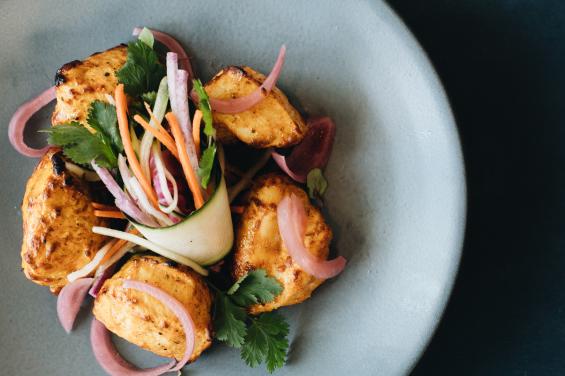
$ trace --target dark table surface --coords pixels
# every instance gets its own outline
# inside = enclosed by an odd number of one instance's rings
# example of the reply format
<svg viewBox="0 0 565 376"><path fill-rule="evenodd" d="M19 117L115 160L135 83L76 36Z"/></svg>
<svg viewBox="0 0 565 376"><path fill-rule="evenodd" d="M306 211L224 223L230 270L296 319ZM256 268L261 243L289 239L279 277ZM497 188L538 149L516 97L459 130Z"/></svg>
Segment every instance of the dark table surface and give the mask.
<svg viewBox="0 0 565 376"><path fill-rule="evenodd" d="M468 182L468 221L462 262L453 293L443 319L428 349L412 375L565 375L565 9L565 0L389 0L392 6L405 21L426 50L444 85L453 107L463 144Z"/></svg>

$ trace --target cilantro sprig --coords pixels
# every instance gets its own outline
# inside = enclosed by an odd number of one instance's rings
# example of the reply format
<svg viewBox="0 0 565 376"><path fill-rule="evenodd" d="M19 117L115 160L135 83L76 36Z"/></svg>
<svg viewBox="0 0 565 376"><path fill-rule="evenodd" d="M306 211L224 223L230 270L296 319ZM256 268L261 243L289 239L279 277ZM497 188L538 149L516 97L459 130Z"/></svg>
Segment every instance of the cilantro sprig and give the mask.
<svg viewBox="0 0 565 376"><path fill-rule="evenodd" d="M48 144L59 146L63 148L63 153L75 163L83 165L88 165L94 158L99 166L109 168L113 168L117 166L117 156L123 149L117 123L116 111L114 106L100 101L93 101L89 108L87 119L87 124L95 132L92 132L83 125L77 122L56 126L44 132L49 133L48 140Z"/></svg>
<svg viewBox="0 0 565 376"><path fill-rule="evenodd" d="M240 278L227 292L236 304L245 307L259 303L264 304L273 301L282 291L282 287L276 279L269 277L264 269L257 269Z"/></svg>
<svg viewBox="0 0 565 376"><path fill-rule="evenodd" d="M204 123L204 127L203 131L207 138L207 148L203 151L199 166L198 174L201 179L201 184L203 188L206 188L209 183L216 155L217 149L215 138L216 133L213 124L212 110L209 102L209 98L200 80L196 78L193 82L193 87L199 98L198 108L202 113L202 119Z"/></svg>
<svg viewBox="0 0 565 376"><path fill-rule="evenodd" d="M247 314L247 308L254 304L265 304L274 300L282 291L282 285L275 279L268 276L265 270L258 269L248 273L237 281L227 292L217 291L215 306L214 326L216 330L216 338L232 347L239 348L241 357L250 367L255 367L264 362L266 363L267 370L271 373L284 365L289 344L288 340L289 326L284 317L276 312L263 313L257 316L251 316Z"/></svg>
<svg viewBox="0 0 565 376"><path fill-rule="evenodd" d="M204 134L210 137L215 137L215 130L213 126L213 120L211 107L208 96L206 92L200 79L194 79L193 82L193 87L199 99L198 108L202 112L203 116L203 120L205 125L204 130Z"/></svg>
<svg viewBox="0 0 565 376"><path fill-rule="evenodd" d="M159 61L158 55L152 46L152 40L148 40L148 34L144 34L139 36L141 38L128 44L126 62L122 68L115 73L119 82L124 84L125 92L132 97L137 97L147 92L156 91L161 80L166 75L166 69Z"/></svg>
<svg viewBox="0 0 565 376"><path fill-rule="evenodd" d="M289 344L288 340L289 326L284 317L275 312L269 312L261 315L255 318L251 318L244 344L241 350L241 358L251 367L255 367L265 361L267 369L270 373L284 366L287 351Z"/></svg>
<svg viewBox="0 0 565 376"><path fill-rule="evenodd" d="M328 183L323 174L322 169L316 168L310 171L307 176L307 188L311 199L317 199L321 198L327 189Z"/></svg>
<svg viewBox="0 0 565 376"><path fill-rule="evenodd" d="M247 315L245 308L241 307L234 303L232 299L226 294L220 291L215 298L215 310L214 327L216 331L216 339L226 343L231 347L240 348L245 341L244 338L247 333L246 323Z"/></svg>

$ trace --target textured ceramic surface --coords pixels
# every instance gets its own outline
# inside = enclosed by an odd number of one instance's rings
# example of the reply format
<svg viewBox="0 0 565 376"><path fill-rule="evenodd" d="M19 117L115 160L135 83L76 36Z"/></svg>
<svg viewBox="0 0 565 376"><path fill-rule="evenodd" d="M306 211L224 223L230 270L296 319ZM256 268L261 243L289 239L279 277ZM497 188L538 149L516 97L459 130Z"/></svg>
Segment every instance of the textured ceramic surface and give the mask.
<svg viewBox="0 0 565 376"><path fill-rule="evenodd" d="M205 80L224 64L246 64L268 72L282 42L287 44L288 54L280 85L302 109L310 113L332 115L338 127L336 144L328 169L327 210L335 230L334 247L351 261L342 276L323 285L307 303L282 311L291 320L291 349L287 366L277 374L375 375L402 375L410 370L440 320L459 262L465 215L465 190L462 158L454 121L441 86L421 49L400 21L383 2L374 1L346 3L339 1L314 2L284 1L219 2L211 1L43 1L5 0L0 3L0 80L2 84L0 118L5 136L0 139L0 159L2 188L0 237L3 243L0 267L0 368L3 375L103 375L89 348L89 319L85 311L72 335L66 335L56 320L55 300L47 290L28 282L20 272L21 214L19 208L25 183L36 162L14 153L8 142L6 129L10 116L19 104L51 85L56 69L64 63L128 40L132 26L147 25L175 34L195 58L196 69ZM237 351L218 345L187 369L194 375L264 375L264 368L250 369L241 362ZM129 358L147 366L156 358L129 346L120 346ZM47 111L37 118L47 122Z"/></svg>

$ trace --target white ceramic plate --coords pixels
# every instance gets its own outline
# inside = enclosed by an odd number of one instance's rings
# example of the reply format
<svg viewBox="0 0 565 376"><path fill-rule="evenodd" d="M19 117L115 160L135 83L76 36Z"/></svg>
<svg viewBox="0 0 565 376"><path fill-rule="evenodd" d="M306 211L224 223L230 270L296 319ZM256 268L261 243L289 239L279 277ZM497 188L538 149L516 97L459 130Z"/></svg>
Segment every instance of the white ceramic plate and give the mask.
<svg viewBox="0 0 565 376"><path fill-rule="evenodd" d="M17 155L9 146L6 129L10 116L19 104L51 85L55 70L63 64L128 40L132 26L146 25L172 33L186 45L202 78L206 79L224 64L246 64L268 72L282 42L288 46L287 61L279 83L297 104L312 115L327 114L333 117L338 127L336 145L327 173L330 183L326 207L335 232L334 247L351 261L344 274L321 287L307 303L283 310L292 323L291 348L288 365L277 374L310 375L400 375L409 372L423 350L441 316L457 270L465 220L465 187L462 157L455 124L445 94L423 51L396 15L382 1L236 1L62 1L5 0L0 3L0 78L2 85L0 114L5 136L1 138L2 204L0 235L2 240L0 305L0 368L5 375L103 375L90 352L88 335L89 323L86 311L72 335L66 335L57 322L54 297L45 289L28 282L20 271L21 215L19 208L26 180L36 162ZM249 369L240 361L238 351L217 345L186 371L196 375L265 374L264 368ZM147 365L156 359L150 355L127 346L122 347L129 358Z"/></svg>

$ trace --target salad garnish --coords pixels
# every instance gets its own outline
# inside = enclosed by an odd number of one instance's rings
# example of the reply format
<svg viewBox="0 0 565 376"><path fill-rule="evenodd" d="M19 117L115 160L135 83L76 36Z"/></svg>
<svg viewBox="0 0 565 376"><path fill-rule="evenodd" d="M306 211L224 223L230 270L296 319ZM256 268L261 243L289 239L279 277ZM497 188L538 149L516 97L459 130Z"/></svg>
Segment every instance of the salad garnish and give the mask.
<svg viewBox="0 0 565 376"><path fill-rule="evenodd" d="M146 37L151 32L147 31L141 33L138 39L128 44L127 53L127 59L125 65L115 73L120 83L124 84L126 93L132 97L137 97L141 96L144 101L147 101L147 96L152 95L158 90L160 82L166 73L165 67L159 62L159 58L153 47L152 38Z"/></svg>
<svg viewBox="0 0 565 376"><path fill-rule="evenodd" d="M107 168L113 168L117 167L117 155L123 151L122 139L121 139L117 125L116 109L113 105L99 101L95 101L91 103L88 113L87 124L83 125L77 122L72 122L69 124L63 124L44 131L49 134L48 139L48 144L62 147L64 154L75 163L85 166L89 164L94 159L98 165Z"/></svg>
<svg viewBox="0 0 565 376"><path fill-rule="evenodd" d="M322 170L319 168L314 168L308 173L306 182L308 190L309 196L312 199L318 199L322 197L327 189L328 183L323 174Z"/></svg>
<svg viewBox="0 0 565 376"><path fill-rule="evenodd" d="M251 367L255 367L264 362L266 363L267 369L270 373L284 365L288 348L288 337L289 326L284 317L276 312L263 313L257 316L248 315L246 309L252 305L270 303L282 292L283 288L277 280L268 276L265 270L257 269L248 273L233 284L226 292L217 291L214 324L216 331L216 338L232 347L240 349L241 358Z"/></svg>
<svg viewBox="0 0 565 376"><path fill-rule="evenodd" d="M201 118L204 123L203 133L207 138L206 147L203 151L200 161L198 174L201 179L202 187L206 189L208 185L216 157L217 145L216 147L215 137L216 133L213 124L212 114L208 96L205 91L201 82L198 79L193 81L194 90L198 93L199 99L198 105L200 116L197 118ZM200 139L198 135L198 146L200 150Z"/></svg>

